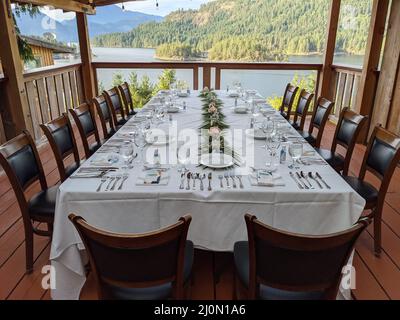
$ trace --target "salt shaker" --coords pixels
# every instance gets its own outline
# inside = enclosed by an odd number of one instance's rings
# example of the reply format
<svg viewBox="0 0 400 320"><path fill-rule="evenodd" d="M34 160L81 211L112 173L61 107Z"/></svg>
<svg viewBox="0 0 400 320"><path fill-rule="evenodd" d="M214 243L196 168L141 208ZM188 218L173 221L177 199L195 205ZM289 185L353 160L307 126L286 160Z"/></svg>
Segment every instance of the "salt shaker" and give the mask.
<svg viewBox="0 0 400 320"><path fill-rule="evenodd" d="M284 146L282 146L280 154L280 164L284 164L286 162L287 154L287 148L284 144Z"/></svg>

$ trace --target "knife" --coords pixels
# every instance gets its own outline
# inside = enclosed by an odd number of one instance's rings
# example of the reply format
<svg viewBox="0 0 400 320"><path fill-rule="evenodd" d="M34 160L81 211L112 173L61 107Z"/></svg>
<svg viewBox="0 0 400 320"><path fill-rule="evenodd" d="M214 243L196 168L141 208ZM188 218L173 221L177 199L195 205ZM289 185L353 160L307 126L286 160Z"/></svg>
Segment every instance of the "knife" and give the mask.
<svg viewBox="0 0 400 320"><path fill-rule="evenodd" d="M316 172L316 176L320 179L325 186L326 188L331 189L331 188L325 181L318 172Z"/></svg>

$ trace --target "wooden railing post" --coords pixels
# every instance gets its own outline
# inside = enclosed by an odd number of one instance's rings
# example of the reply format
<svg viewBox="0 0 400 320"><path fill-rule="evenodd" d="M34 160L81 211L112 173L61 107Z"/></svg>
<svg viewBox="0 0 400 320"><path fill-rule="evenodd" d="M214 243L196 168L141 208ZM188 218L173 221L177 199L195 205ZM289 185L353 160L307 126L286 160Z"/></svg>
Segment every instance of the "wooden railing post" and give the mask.
<svg viewBox="0 0 400 320"><path fill-rule="evenodd" d="M10 139L21 132L25 129L32 130L32 124L29 111L24 84L23 75L23 63L20 58L17 40L17 34L15 29L11 6L9 0L0 0L0 41L1 45L0 56L4 73L8 80L4 84L4 94L7 101L3 114L3 122L6 138Z"/></svg>
<svg viewBox="0 0 400 320"><path fill-rule="evenodd" d="M94 97L97 91L97 83L95 83L95 79L92 66L92 60L89 35L88 31L87 22L87 17L85 13L76 13L77 24L79 39L81 57L82 65L82 74L84 90L85 100L89 101Z"/></svg>
<svg viewBox="0 0 400 320"><path fill-rule="evenodd" d="M206 65L204 65L203 68L203 88L206 87L210 88L211 86L211 67Z"/></svg>
<svg viewBox="0 0 400 320"><path fill-rule="evenodd" d="M385 46L380 74L378 81L373 110L367 109L368 106L361 105L366 108L364 112L370 111L372 115L371 120L370 133L375 125L380 124L386 128L400 135L400 35L400 0L396 0L392 2L391 12L388 25L388 29L386 37ZM376 76L372 78L375 80Z"/></svg>
<svg viewBox="0 0 400 320"><path fill-rule="evenodd" d="M389 0L373 0L370 27L366 50L364 59L363 70L356 100L356 109L360 114L369 116L371 119L378 80L378 74L375 72L379 69L380 56L384 38L386 21L389 4ZM365 140L368 131L365 129L362 136Z"/></svg>
<svg viewBox="0 0 400 320"><path fill-rule="evenodd" d="M332 84L333 72L332 68L334 55L335 51L336 39L337 32L340 13L341 0L331 0L331 4L330 8L328 25L325 48L323 67L321 77L320 86L318 91L318 95L324 97L328 99L333 100L332 89Z"/></svg>

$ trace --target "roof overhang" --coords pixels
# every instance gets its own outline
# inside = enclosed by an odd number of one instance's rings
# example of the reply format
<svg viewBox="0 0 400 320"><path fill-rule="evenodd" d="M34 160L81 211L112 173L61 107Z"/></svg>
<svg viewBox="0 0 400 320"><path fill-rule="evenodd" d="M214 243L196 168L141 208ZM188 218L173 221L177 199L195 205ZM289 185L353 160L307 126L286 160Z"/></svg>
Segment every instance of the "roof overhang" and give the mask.
<svg viewBox="0 0 400 320"><path fill-rule="evenodd" d="M103 6L121 3L125 1L117 0L11 0L12 2L24 4L30 4L38 6L53 6L54 8L61 9L67 11L82 12L88 14L95 14L95 6ZM145 1L143 0L132 0L135 1Z"/></svg>

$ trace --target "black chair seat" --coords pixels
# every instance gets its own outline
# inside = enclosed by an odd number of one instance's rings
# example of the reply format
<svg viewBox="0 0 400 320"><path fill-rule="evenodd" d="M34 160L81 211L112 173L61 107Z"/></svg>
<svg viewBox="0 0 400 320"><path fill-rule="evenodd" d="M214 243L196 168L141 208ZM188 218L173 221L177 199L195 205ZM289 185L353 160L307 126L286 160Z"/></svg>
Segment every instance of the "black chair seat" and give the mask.
<svg viewBox="0 0 400 320"><path fill-rule="evenodd" d="M68 177L70 176L79 168L80 164L75 162L76 163L74 163L70 165L65 168L66 176Z"/></svg>
<svg viewBox="0 0 400 320"><path fill-rule="evenodd" d="M302 137L311 145L313 146L315 145L317 141L315 137L312 136L309 132L305 131L301 131L299 132Z"/></svg>
<svg viewBox="0 0 400 320"><path fill-rule="evenodd" d="M339 172L343 170L344 169L344 165L345 159L340 155L330 150L324 149L316 149L316 150L323 159L328 162L329 165L337 171Z"/></svg>
<svg viewBox="0 0 400 320"><path fill-rule="evenodd" d="M28 209L31 216L44 217L53 217L55 211L57 192L59 187L60 186L56 185L40 192L33 196L28 202Z"/></svg>
<svg viewBox="0 0 400 320"><path fill-rule="evenodd" d="M101 140L103 141L98 142L100 143L96 142L94 143L89 146L89 150L91 155L92 155L103 145L106 140Z"/></svg>
<svg viewBox="0 0 400 320"><path fill-rule="evenodd" d="M108 285L106 286L108 290L108 294L114 299L119 300L164 300L170 298L172 293L172 283L168 283L163 285L154 287L146 288L124 288ZM185 251L184 274L184 281L186 284L190 277L192 269L194 256L194 246L192 241L186 241ZM162 263L160 263L160 267L162 267Z"/></svg>
<svg viewBox="0 0 400 320"><path fill-rule="evenodd" d="M290 122L289 120L289 124L296 130L299 130L300 128L300 127L296 121L295 123L292 119Z"/></svg>
<svg viewBox="0 0 400 320"><path fill-rule="evenodd" d="M260 291L259 298L265 300L319 300L323 299L323 292L293 292L276 289L264 285L260 285ZM242 284L247 288L249 283L249 249L247 241L235 243L234 248L234 261L239 278Z"/></svg>
<svg viewBox="0 0 400 320"><path fill-rule="evenodd" d="M361 196L364 198L367 203L366 209L367 207L367 209L371 207L371 206L375 206L376 201L377 203L378 195L378 191L370 184L355 177L345 176L344 175L344 180Z"/></svg>
<svg viewBox="0 0 400 320"><path fill-rule="evenodd" d="M120 127L124 125L125 123L126 125L127 120L122 118L120 118L117 122L117 126L118 124L117 128L119 126Z"/></svg>

